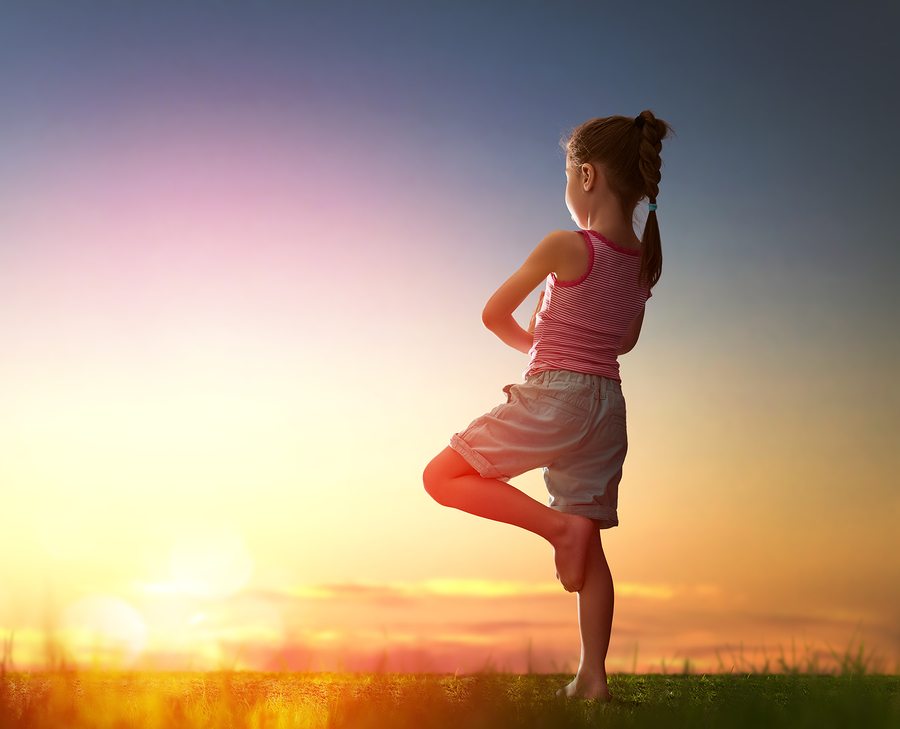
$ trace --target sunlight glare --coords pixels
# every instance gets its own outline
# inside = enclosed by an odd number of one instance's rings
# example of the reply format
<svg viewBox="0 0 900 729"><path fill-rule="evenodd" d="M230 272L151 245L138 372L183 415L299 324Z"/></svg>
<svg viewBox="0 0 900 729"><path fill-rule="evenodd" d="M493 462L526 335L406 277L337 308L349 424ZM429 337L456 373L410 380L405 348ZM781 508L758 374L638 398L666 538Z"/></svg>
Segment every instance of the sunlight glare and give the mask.
<svg viewBox="0 0 900 729"><path fill-rule="evenodd" d="M132 665L144 648L147 637L147 629L141 614L128 603L115 596L92 595L81 599L69 605L63 612L61 636L64 643L77 663L84 665L91 664L104 668L120 668Z"/></svg>
<svg viewBox="0 0 900 729"><path fill-rule="evenodd" d="M253 563L241 537L229 529L199 531L178 541L171 551L170 564L173 581L178 591L202 597L227 597L237 592L248 583L253 569Z"/></svg>

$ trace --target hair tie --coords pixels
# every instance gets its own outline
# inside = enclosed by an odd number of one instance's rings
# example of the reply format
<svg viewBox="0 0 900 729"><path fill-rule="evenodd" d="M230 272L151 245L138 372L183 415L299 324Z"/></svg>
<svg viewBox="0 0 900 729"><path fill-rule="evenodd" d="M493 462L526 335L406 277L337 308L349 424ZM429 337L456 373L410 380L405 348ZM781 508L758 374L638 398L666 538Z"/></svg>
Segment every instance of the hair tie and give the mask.
<svg viewBox="0 0 900 729"><path fill-rule="evenodd" d="M651 211L655 211L657 208L657 204L655 203L650 203L649 206L649 210Z"/></svg>

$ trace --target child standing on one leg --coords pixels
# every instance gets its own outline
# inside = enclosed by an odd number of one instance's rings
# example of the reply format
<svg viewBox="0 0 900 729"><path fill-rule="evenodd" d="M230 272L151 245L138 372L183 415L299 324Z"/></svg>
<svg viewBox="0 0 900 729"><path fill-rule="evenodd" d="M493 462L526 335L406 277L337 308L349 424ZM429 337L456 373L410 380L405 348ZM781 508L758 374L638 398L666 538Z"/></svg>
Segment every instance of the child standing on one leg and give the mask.
<svg viewBox="0 0 900 729"><path fill-rule="evenodd" d="M473 420L465 429L452 435L449 445L429 462L423 474L426 491L442 504L526 529L545 538L553 547L558 579L567 591L577 591L582 654L575 679L557 691L557 696L610 700L605 663L610 638L614 603L613 583L599 532L618 525L618 491L627 449L626 407L617 357L633 349L641 331L646 302L661 273L661 244L656 214L661 142L672 127L646 110L635 118L619 116L592 119L574 128L565 141L567 183L564 200L578 231L556 230L545 237L510 278L488 299L481 321L505 343L531 356L521 382L505 385L506 401ZM541 467L550 499L546 506L508 484L509 478ZM512 314L541 281L546 283L527 331L519 327ZM649 196L650 212L641 238L635 234L630 218L642 197Z"/></svg>

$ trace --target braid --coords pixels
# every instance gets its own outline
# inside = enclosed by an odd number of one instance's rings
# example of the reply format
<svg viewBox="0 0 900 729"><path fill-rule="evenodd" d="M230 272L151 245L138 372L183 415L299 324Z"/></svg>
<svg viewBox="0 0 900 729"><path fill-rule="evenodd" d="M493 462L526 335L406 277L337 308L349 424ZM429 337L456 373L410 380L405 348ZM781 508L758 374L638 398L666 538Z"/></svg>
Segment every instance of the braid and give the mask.
<svg viewBox="0 0 900 729"><path fill-rule="evenodd" d="M644 181L644 189L651 203L656 203L661 177L661 163L660 152L662 147L661 134L657 121L651 111L643 111L635 120L637 126L642 129L642 136L639 149L639 169ZM645 117L645 113L649 118Z"/></svg>
<svg viewBox="0 0 900 729"><path fill-rule="evenodd" d="M635 119L635 125L640 131L637 148L637 170L641 192L648 197L650 205L642 237L643 247L639 278L653 287L661 276L662 262L662 253L656 206L657 197L661 178L661 156L662 140L672 128L667 123L656 118L651 110L644 110Z"/></svg>

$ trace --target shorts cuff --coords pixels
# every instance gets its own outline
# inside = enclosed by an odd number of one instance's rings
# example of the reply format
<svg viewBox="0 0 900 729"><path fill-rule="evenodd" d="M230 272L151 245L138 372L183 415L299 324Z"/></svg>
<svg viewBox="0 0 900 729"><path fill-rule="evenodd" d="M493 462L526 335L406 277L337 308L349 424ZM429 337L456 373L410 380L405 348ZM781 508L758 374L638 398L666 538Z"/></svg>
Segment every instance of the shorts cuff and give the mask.
<svg viewBox="0 0 900 729"><path fill-rule="evenodd" d="M555 510L566 513L583 516L600 521L599 528L604 529L614 527L618 525L617 511L611 508L588 505L571 505L562 507L552 506Z"/></svg>
<svg viewBox="0 0 900 729"><path fill-rule="evenodd" d="M452 434L449 446L459 453L484 478L495 478L507 482L509 477L503 474L480 454L474 450L457 434Z"/></svg>

